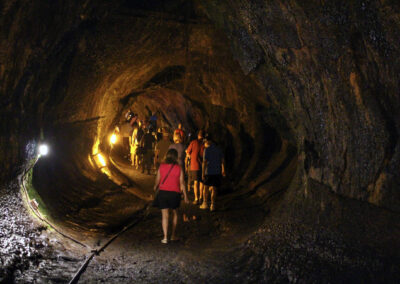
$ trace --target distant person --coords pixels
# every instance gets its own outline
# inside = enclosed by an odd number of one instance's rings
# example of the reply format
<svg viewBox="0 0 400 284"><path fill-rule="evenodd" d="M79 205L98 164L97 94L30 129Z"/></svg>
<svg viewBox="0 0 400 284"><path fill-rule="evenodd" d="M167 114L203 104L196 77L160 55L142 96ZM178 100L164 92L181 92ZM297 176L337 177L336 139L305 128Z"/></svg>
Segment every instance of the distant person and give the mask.
<svg viewBox="0 0 400 284"><path fill-rule="evenodd" d="M189 174L188 185L192 182L194 183L194 198L193 204L199 204L203 196L202 191L202 161L204 149L203 139L204 133L201 129L198 133L197 138L190 143L186 151L187 156L187 160L190 159ZM187 162L184 163L187 165Z"/></svg>
<svg viewBox="0 0 400 284"><path fill-rule="evenodd" d="M163 136L163 132L162 128L158 128L156 136L157 137L157 141L161 141Z"/></svg>
<svg viewBox="0 0 400 284"><path fill-rule="evenodd" d="M123 143L122 143L124 151L128 153L130 152L129 145L129 141L131 134L132 136L133 128L127 119L121 126L120 129L120 134L122 138ZM125 155L126 159L128 156L129 155Z"/></svg>
<svg viewBox="0 0 400 284"><path fill-rule="evenodd" d="M154 188L154 191L157 192L153 205L161 209L162 219L163 239L160 241L166 245L168 242L169 212L171 208L173 214L171 236L170 240L174 241L178 240L176 233L176 229L178 222L178 214L177 210L180 205L181 197L181 193L183 193L185 203L188 203L188 199L185 188L185 184L183 170L178 164L178 155L177 150L171 149L167 151L165 162L161 164L157 172Z"/></svg>
<svg viewBox="0 0 400 284"><path fill-rule="evenodd" d="M203 209L208 209L208 193L209 189L211 193L211 200L210 211L215 211L215 206L217 191L218 188L221 184L222 176L225 176L225 167L223 154L219 147L215 143L210 135L206 139L204 152L203 156L202 171L202 178L204 186L203 189L203 202L200 208Z"/></svg>
<svg viewBox="0 0 400 284"><path fill-rule="evenodd" d="M170 145L172 144L169 138L169 134L165 128L163 128L162 131L162 139L157 142L155 149L155 163L157 169L161 163L165 158Z"/></svg>
<svg viewBox="0 0 400 284"><path fill-rule="evenodd" d="M180 135L176 134L175 133L173 139L174 143L169 146L169 149L175 149L178 153L178 163L182 168L184 171L184 167L185 153L185 148L183 144L182 143L182 138Z"/></svg>
<svg viewBox="0 0 400 284"><path fill-rule="evenodd" d="M128 110L127 110L124 116L126 121L129 121L133 114L132 110L130 109Z"/></svg>
<svg viewBox="0 0 400 284"><path fill-rule="evenodd" d="M153 130L157 130L157 116L155 112L152 112L152 114L149 119L149 122L152 127Z"/></svg>
<svg viewBox="0 0 400 284"><path fill-rule="evenodd" d="M182 127L182 124L180 123L179 122L178 127L174 132L174 136L176 135L180 135L182 142L183 143L184 143L186 136L185 138L185 133Z"/></svg>
<svg viewBox="0 0 400 284"><path fill-rule="evenodd" d="M137 146L135 159L136 159L135 163L136 169L139 169L139 165L143 165L143 147L141 146L141 142L146 130L144 125L141 120L138 123L138 130L136 139L137 141Z"/></svg>
<svg viewBox="0 0 400 284"><path fill-rule="evenodd" d="M132 113L131 117L129 118L129 122L132 127L136 127L134 126L136 125L138 120L138 116L136 114Z"/></svg>
<svg viewBox="0 0 400 284"><path fill-rule="evenodd" d="M134 131L133 129L132 135L130 138L130 146L131 162L132 166L135 166L136 158L136 153L138 145L137 140L138 126L136 123L134 126Z"/></svg>
<svg viewBox="0 0 400 284"><path fill-rule="evenodd" d="M155 139L151 132L150 134L150 129L147 129L145 134L143 136L140 144L141 144L142 149L143 153L143 159L142 174L146 170L149 175L152 167L153 157L153 148L155 141Z"/></svg>

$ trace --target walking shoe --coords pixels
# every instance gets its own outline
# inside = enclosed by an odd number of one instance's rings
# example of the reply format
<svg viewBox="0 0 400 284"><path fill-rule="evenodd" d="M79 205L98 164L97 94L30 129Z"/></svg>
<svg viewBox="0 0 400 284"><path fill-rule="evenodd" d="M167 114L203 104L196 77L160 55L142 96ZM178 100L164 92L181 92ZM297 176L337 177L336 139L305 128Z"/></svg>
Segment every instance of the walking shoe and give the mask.
<svg viewBox="0 0 400 284"><path fill-rule="evenodd" d="M168 243L168 240L167 239L163 239L162 238L161 243L166 244Z"/></svg>
<svg viewBox="0 0 400 284"><path fill-rule="evenodd" d="M209 208L207 203L203 203L200 207L200 209L208 209Z"/></svg>
<svg viewBox="0 0 400 284"><path fill-rule="evenodd" d="M212 203L210 207L210 211L215 211L215 204Z"/></svg>

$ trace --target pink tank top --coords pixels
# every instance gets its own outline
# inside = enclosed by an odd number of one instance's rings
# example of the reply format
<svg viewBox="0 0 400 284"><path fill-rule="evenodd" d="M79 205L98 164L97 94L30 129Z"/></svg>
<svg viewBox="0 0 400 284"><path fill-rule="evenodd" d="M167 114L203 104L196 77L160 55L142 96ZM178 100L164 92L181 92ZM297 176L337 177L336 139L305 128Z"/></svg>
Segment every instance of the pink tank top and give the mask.
<svg viewBox="0 0 400 284"><path fill-rule="evenodd" d="M172 191L180 193L180 174L181 170L179 166L180 165L166 164L161 164L159 169L160 171L160 184L159 186L160 190L168 191ZM165 178L167 174L169 176L165 179ZM173 168L170 172L171 167ZM170 170L169 174L168 173Z"/></svg>

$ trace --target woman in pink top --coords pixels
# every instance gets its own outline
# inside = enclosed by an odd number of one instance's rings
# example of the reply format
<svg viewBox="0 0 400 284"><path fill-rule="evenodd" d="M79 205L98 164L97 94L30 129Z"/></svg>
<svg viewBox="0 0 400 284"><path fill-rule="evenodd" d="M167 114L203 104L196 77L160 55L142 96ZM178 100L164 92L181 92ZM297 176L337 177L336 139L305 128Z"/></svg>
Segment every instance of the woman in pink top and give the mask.
<svg viewBox="0 0 400 284"><path fill-rule="evenodd" d="M173 216L172 231L170 240L174 241L178 240L175 234L178 218L177 208L179 207L181 198L181 191L184 195L184 199L185 203L188 203L188 199L185 188L184 176L182 168L178 164L178 152L174 149L170 149L167 153L164 163L161 164L157 172L154 188L155 192L159 187L159 192L156 196L153 205L161 209L162 215L162 226L164 237L161 242L165 244L168 243L168 230L169 210L172 209Z"/></svg>

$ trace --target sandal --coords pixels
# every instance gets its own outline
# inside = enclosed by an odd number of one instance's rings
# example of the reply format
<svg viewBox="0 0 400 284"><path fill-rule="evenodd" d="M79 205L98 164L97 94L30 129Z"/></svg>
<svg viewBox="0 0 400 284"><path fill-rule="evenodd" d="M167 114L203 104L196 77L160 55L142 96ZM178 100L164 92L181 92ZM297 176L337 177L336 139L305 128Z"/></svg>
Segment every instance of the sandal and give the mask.
<svg viewBox="0 0 400 284"><path fill-rule="evenodd" d="M175 242L180 241L180 238L174 237L173 238L171 237L170 241Z"/></svg>
<svg viewBox="0 0 400 284"><path fill-rule="evenodd" d="M168 239L163 239L162 238L161 243L166 244L168 243Z"/></svg>

